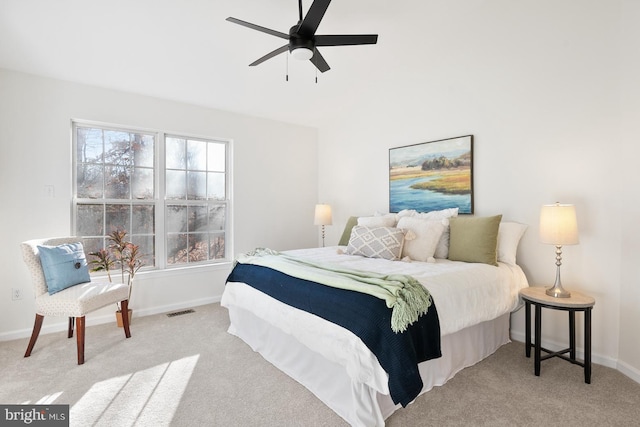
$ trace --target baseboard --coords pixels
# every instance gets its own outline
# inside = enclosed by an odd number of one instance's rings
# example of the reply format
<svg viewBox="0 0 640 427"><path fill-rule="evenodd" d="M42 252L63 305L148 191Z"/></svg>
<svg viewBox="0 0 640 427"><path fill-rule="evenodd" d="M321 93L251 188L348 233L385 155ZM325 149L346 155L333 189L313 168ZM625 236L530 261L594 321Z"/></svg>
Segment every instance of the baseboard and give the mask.
<svg viewBox="0 0 640 427"><path fill-rule="evenodd" d="M195 307L202 305L220 302L221 296L216 296L188 301L182 301L177 303L154 307L134 310L133 318L165 313ZM91 314L87 315L86 320L86 326L90 326L108 323L115 322L115 318L113 313L92 316ZM31 337L32 329L21 329L0 334L0 341L7 341ZM68 327L67 321L63 319L62 321L49 324L43 326L40 335L58 332L66 331Z"/></svg>
<svg viewBox="0 0 640 427"><path fill-rule="evenodd" d="M221 301L221 296L217 296L215 297L211 297L194 300L172 304L144 309L136 309L135 311L140 317L170 312L208 304L217 303Z"/></svg>
<svg viewBox="0 0 640 427"><path fill-rule="evenodd" d="M640 383L640 370L637 369L623 362L618 361L616 369L625 375L637 382Z"/></svg>

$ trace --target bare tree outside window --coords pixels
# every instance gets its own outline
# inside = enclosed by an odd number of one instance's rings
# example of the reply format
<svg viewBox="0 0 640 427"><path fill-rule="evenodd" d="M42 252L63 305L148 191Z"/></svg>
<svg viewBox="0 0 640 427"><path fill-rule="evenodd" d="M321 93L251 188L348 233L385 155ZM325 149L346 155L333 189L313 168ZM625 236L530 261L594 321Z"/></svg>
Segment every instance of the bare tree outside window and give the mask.
<svg viewBox="0 0 640 427"><path fill-rule="evenodd" d="M78 125L74 125L76 162L75 190L75 232L84 237L87 254L105 246L108 234L118 229L130 230L130 238L134 244L142 243L141 247L145 250L145 265L154 266L155 252L154 245L149 245L155 238L154 170L156 135L122 130Z"/></svg>
<svg viewBox="0 0 640 427"><path fill-rule="evenodd" d="M94 252L106 245L108 234L118 229L129 230L129 237L145 256L145 268L178 266L193 263L228 261L227 244L227 212L229 207L228 184L228 142L136 130L73 122L74 148L74 232L84 237L86 253ZM164 153L165 165L157 165L157 152ZM157 223L164 224L164 230L157 230ZM160 189L155 187L160 182Z"/></svg>
<svg viewBox="0 0 640 427"><path fill-rule="evenodd" d="M167 222L167 265L226 259L225 241L226 235L226 165L227 153L226 144L222 142L174 136L167 136L165 140L167 200L165 206Z"/></svg>

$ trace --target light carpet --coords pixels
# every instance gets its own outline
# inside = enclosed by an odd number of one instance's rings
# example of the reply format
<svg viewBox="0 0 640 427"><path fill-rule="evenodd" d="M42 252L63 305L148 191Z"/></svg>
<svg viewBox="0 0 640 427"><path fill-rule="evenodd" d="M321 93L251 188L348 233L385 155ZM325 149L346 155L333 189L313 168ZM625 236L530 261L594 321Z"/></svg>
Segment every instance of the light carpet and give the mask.
<svg viewBox="0 0 640 427"><path fill-rule="evenodd" d="M240 340L226 332L229 322L227 311L218 304L195 307L194 313L173 317L157 315L133 319L130 339L125 340L122 329L110 324L88 327L86 333L85 365L77 366L75 339L67 339L63 332L41 335L30 358L23 358L28 339L0 343L0 403L9 404L16 403L71 404L71 426L345 426L345 422L302 386L272 366ZM502 347L494 354L476 365L462 371L446 384L419 397L414 403L392 415L387 421L387 426L528 426L532 425L595 426L636 426L640 415L640 385L617 371L598 365L593 365L592 384L585 384L582 368L558 359L543 360L541 377L533 376L533 360L524 357L524 344L513 342Z"/></svg>

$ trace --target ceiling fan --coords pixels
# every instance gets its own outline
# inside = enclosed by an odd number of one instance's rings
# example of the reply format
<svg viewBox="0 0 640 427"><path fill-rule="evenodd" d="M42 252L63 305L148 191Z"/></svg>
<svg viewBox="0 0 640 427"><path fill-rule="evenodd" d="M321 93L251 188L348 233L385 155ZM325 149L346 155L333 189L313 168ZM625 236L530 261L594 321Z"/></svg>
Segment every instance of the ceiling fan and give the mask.
<svg viewBox="0 0 640 427"><path fill-rule="evenodd" d="M227 21L237 24L287 40L287 44L261 57L249 65L255 66L288 50L295 59L310 60L318 70L324 73L330 69L329 65L320 53L317 48L321 46L334 46L376 44L378 36L374 34L352 35L316 35L315 33L329 5L332 0L314 0L307 13L303 19L302 0L299 0L299 22L291 28L287 34L228 16Z"/></svg>

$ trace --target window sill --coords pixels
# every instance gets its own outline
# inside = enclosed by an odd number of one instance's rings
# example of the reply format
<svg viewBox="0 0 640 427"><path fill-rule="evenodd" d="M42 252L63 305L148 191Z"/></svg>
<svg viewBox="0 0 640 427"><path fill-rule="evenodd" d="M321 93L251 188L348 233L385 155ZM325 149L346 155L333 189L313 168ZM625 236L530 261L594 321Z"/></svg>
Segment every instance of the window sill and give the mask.
<svg viewBox="0 0 640 427"><path fill-rule="evenodd" d="M152 269L140 271L135 275L136 279L140 278L143 280L148 279L152 279L155 277L173 277L191 273L210 272L226 270L230 271L233 262L231 261L212 264L187 265L162 269ZM111 271L111 277L114 282L119 281L120 275L120 270ZM105 279L108 275L104 273L92 273L90 277L97 279Z"/></svg>

